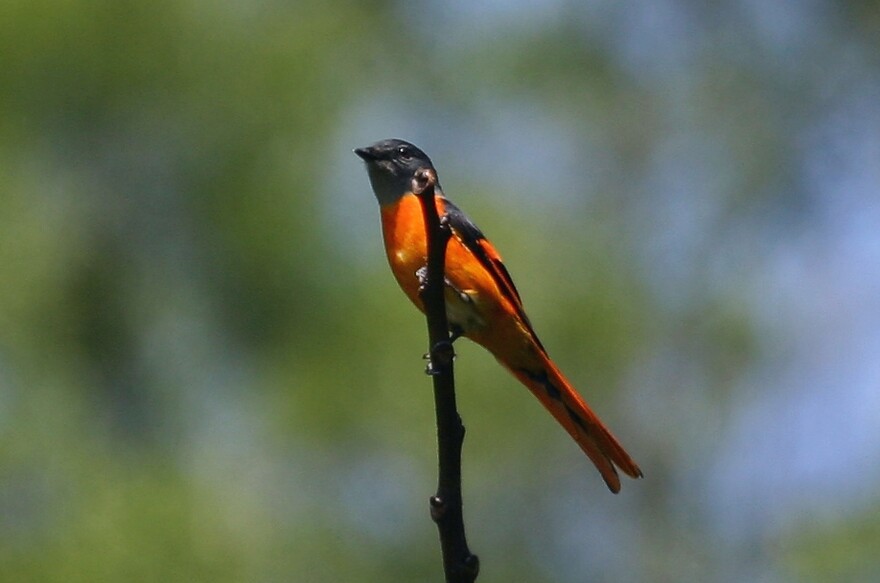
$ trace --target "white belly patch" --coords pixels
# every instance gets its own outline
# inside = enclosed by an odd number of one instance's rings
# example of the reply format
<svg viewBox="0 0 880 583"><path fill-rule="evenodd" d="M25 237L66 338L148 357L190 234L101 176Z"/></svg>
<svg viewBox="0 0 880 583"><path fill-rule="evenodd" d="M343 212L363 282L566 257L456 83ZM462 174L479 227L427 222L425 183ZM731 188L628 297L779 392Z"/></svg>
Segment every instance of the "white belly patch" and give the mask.
<svg viewBox="0 0 880 583"><path fill-rule="evenodd" d="M477 328L483 328L487 323L481 316L474 292L467 290L459 290L446 279L445 295L447 316L450 326L459 328L466 333ZM420 284L424 286L427 268L421 267L415 274Z"/></svg>

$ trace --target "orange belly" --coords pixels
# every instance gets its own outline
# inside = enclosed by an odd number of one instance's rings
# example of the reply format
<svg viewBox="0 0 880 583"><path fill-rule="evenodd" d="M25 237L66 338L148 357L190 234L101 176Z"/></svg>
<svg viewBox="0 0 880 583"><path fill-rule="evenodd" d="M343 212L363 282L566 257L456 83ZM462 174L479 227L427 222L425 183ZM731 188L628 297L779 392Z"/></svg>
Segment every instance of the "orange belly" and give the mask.
<svg viewBox="0 0 880 583"><path fill-rule="evenodd" d="M460 240L453 236L449 241L446 253L445 276L448 284L446 296L447 314L451 325L461 328L465 336L489 349L497 358L504 360L512 358L534 357L534 347L526 330L509 301L504 297L492 275ZM387 256L391 269L400 286L410 299L420 310L424 310L419 294L420 281L417 272L427 264L427 243L421 207L417 196L407 194L394 203L381 207L382 226ZM437 208L442 215L443 209Z"/></svg>

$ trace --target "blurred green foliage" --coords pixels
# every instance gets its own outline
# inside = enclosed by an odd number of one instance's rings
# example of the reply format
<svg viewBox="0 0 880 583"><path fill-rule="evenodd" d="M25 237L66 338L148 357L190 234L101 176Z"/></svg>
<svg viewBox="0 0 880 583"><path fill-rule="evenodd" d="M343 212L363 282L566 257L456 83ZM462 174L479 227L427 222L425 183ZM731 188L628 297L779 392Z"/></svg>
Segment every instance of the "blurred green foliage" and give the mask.
<svg viewBox="0 0 880 583"><path fill-rule="evenodd" d="M791 235L812 211L798 193L790 136L823 105L826 70L765 61L737 24L721 26L735 2L708 13L674 1L666 10L688 12L694 29L669 33L715 39L680 69L642 71L626 47L622 13L601 9L584 17L575 3L547 2L545 19L524 3L472 12L462 4L330 1L208 3L197 0L5 0L0 12L0 581L440 581L439 549L426 502L434 481L433 410L423 367L424 323L386 273L369 182L349 148L411 130L436 161L449 195L470 212L501 248L544 342L645 468L648 477L614 498L550 419L485 353L466 343L459 347L460 404L469 430L464 456L466 519L473 549L482 557L482 581L690 581L725 580L870 581L876 573L877 499L863 519L818 522L795 535L758 525L739 543L715 525L706 473L738 403L734 390L775 356L748 296L760 276L748 259ZM868 71L875 65L877 8L853 1L834 13L835 39L852 36L851 50ZM718 284L718 255L746 268ZM516 172L531 155L547 162L533 178ZM479 140L488 133L510 146L502 151Z"/></svg>

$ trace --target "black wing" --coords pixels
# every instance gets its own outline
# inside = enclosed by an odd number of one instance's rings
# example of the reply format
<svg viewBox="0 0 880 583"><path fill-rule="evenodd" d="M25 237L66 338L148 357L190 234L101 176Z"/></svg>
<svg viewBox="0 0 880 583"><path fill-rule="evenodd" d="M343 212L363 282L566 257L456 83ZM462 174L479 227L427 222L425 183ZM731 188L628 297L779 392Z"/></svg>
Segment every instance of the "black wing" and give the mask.
<svg viewBox="0 0 880 583"><path fill-rule="evenodd" d="M543 346L532 328L529 319L524 310L520 296L511 277L500 256L494 247L486 238L482 232L463 211L445 197L440 197L444 204L446 219L457 239L469 250L492 275L502 293L512 304L521 320L525 323L537 345L543 350Z"/></svg>

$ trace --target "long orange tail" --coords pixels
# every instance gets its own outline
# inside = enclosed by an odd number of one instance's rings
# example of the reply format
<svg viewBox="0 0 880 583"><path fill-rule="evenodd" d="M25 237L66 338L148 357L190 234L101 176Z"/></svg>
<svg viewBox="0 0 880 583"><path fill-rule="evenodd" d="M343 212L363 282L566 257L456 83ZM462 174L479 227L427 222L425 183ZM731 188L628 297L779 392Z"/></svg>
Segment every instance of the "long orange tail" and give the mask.
<svg viewBox="0 0 880 583"><path fill-rule="evenodd" d="M542 353L543 369L536 371L512 368L503 363L520 381L528 387L544 406L567 431L598 469L609 489L616 494L620 490L621 484L615 466L632 478L642 478L642 472L606 426L585 402L551 360Z"/></svg>

